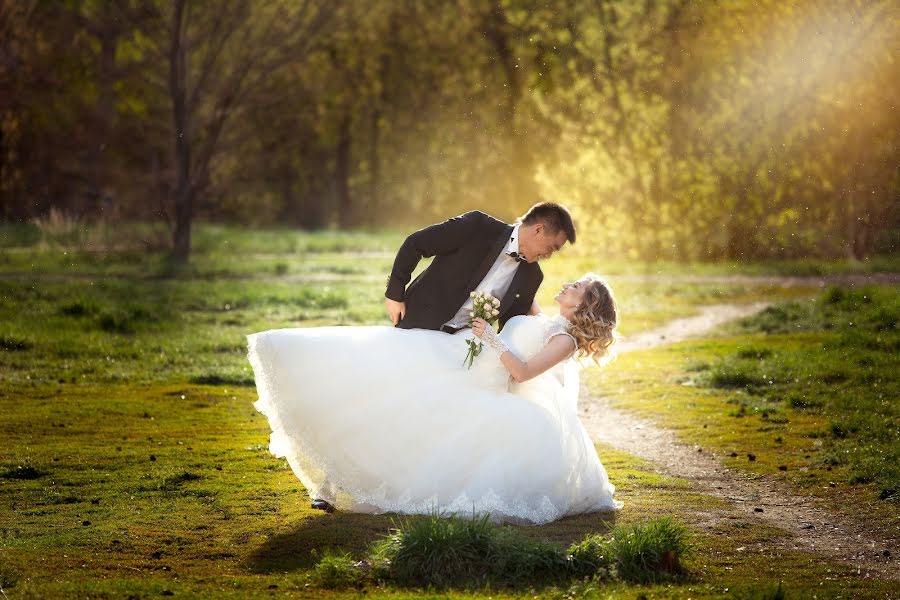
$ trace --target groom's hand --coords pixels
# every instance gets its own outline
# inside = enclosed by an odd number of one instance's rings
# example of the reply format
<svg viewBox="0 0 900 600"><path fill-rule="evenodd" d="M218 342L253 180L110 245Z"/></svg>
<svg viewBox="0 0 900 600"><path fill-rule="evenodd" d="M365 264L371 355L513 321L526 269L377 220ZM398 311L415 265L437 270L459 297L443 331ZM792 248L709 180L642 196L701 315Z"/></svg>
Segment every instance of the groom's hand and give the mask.
<svg viewBox="0 0 900 600"><path fill-rule="evenodd" d="M385 302L385 307L393 324L396 326L399 322L405 316L406 310L405 302L399 302L386 297Z"/></svg>

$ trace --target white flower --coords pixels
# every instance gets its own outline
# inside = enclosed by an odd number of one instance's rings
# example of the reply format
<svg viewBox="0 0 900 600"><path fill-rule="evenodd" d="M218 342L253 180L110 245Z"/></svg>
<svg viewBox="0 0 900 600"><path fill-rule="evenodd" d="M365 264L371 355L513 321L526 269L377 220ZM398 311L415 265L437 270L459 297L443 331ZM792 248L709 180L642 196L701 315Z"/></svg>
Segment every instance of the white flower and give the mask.
<svg viewBox="0 0 900 600"><path fill-rule="evenodd" d="M494 306L499 306L500 302L499 299L495 298L493 298L493 302Z"/></svg>
<svg viewBox="0 0 900 600"><path fill-rule="evenodd" d="M475 317L476 315L477 314L473 311L471 311L470 314L471 317Z"/></svg>
<svg viewBox="0 0 900 600"><path fill-rule="evenodd" d="M472 298L475 298L477 294L475 291L473 291L470 293L470 297Z"/></svg>
<svg viewBox="0 0 900 600"><path fill-rule="evenodd" d="M497 316L499 313L500 312L496 309L495 308L492 312L493 317L494 316Z"/></svg>

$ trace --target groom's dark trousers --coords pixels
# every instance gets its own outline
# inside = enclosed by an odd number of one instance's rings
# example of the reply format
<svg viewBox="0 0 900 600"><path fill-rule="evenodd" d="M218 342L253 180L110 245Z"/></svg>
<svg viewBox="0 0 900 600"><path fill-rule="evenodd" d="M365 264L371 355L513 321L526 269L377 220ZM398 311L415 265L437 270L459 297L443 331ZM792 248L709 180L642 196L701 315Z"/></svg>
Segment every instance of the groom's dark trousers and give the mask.
<svg viewBox="0 0 900 600"><path fill-rule="evenodd" d="M409 329L416 328L438 330L455 315L488 272L500 253L509 242L514 227L480 211L472 211L417 231L407 237L398 252L388 279L385 297L406 303L406 313L396 327ZM528 313L543 277L539 264L524 262L519 264L508 289L501 301L499 318L501 327L511 317ZM433 257L432 263L407 287L412 274L422 257Z"/></svg>

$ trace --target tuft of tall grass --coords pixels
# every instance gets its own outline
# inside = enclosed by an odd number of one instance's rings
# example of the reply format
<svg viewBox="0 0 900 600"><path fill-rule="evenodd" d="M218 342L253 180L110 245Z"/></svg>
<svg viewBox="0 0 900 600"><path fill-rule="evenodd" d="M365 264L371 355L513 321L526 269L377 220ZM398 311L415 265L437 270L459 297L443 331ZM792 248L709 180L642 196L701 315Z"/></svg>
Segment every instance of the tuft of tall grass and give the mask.
<svg viewBox="0 0 900 600"><path fill-rule="evenodd" d="M358 585L366 575L389 580L398 585L412 587L463 588L543 587L587 578L603 582L616 577L629 582L651 582L674 579L682 573L681 558L691 551L686 528L670 519L618 526L606 537L593 533L566 549L556 544L527 537L515 528L489 523L489 515L471 519L433 514L423 518L401 520L389 533L370 545L368 559L355 564L347 554L329 554L321 559L315 577L323 587Z"/></svg>
<svg viewBox="0 0 900 600"><path fill-rule="evenodd" d="M359 568L348 552L330 549L325 550L322 556L313 569L311 578L314 585L327 589L343 589L351 587L359 587L364 585L368 579L369 571Z"/></svg>
<svg viewBox="0 0 900 600"><path fill-rule="evenodd" d="M618 577L630 583L651 583L671 579L684 571L680 559L692 551L687 529L667 516L654 521L618 526L613 530L607 543L607 551Z"/></svg>
<svg viewBox="0 0 900 600"><path fill-rule="evenodd" d="M421 519L401 521L391 533L374 544L373 555L377 561L389 564L390 577L403 586L463 587L490 584L504 586L523 581L542 581L559 576L565 569L567 562L563 549L547 543L528 539L513 529L498 527L488 521L489 516L469 519L434 514Z"/></svg>
<svg viewBox="0 0 900 600"><path fill-rule="evenodd" d="M571 545L568 550L568 556L573 574L578 577L591 576L601 572L609 567L611 563L611 558L607 541L601 534L589 534L582 540Z"/></svg>

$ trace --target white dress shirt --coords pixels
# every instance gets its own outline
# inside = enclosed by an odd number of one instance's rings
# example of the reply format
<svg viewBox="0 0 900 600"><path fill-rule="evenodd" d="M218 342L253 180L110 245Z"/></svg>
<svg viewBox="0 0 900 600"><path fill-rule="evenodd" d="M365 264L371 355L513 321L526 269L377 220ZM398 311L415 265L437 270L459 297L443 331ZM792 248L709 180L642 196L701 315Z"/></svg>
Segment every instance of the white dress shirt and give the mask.
<svg viewBox="0 0 900 600"><path fill-rule="evenodd" d="M512 231L509 242L499 254L490 269L474 291L487 293L502 301L505 294L508 290L519 264L517 259L509 256L510 251L518 253L519 245L518 241L519 225L517 224ZM460 328L469 327L470 313L473 307L473 300L470 296L454 316L445 325L459 329Z"/></svg>

